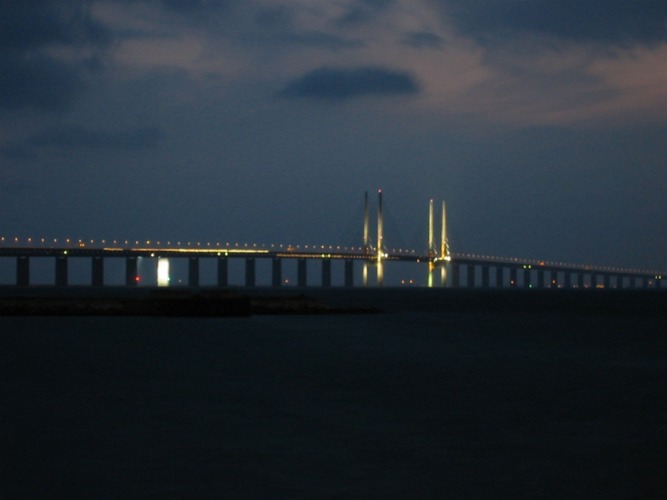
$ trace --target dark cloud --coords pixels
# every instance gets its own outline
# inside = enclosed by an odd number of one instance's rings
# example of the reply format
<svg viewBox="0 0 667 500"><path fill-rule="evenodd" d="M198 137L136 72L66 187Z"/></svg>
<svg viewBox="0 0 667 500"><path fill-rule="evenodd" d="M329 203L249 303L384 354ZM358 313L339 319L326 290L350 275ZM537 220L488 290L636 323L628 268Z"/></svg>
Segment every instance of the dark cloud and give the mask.
<svg viewBox="0 0 667 500"><path fill-rule="evenodd" d="M70 126L45 130L30 137L25 143L31 146L44 147L77 148L81 147L90 148L142 149L154 146L161 140L164 134L162 130L149 127L118 131L104 131L92 130L79 126Z"/></svg>
<svg viewBox="0 0 667 500"><path fill-rule="evenodd" d="M82 88L81 68L42 56L30 57L18 55L8 55L0 53L0 110L7 110L11 111L29 108L35 108L49 110L62 110L71 106Z"/></svg>
<svg viewBox="0 0 667 500"><path fill-rule="evenodd" d="M410 73L379 67L366 67L351 69L325 67L314 70L290 82L280 93L281 97L300 98L310 98L330 100L342 100L361 96L378 95L395 95L414 94L419 91L419 86Z"/></svg>
<svg viewBox="0 0 667 500"><path fill-rule="evenodd" d="M0 0L0 110L42 109L51 111L69 109L83 88L84 73L101 66L100 52L109 46L111 39L110 31L91 17L88 1L50 2ZM52 48L70 50L66 59L60 59L47 50Z"/></svg>
<svg viewBox="0 0 667 500"><path fill-rule="evenodd" d="M494 40L499 37L512 36L521 33L537 33L581 41L587 40L611 43L653 42L667 39L667 3L663 0L533 0L439 0L461 31L483 40Z"/></svg>
<svg viewBox="0 0 667 500"><path fill-rule="evenodd" d="M337 21L340 26L365 24L371 21L376 17L378 13L390 6L393 2L393 0L358 0L354 2L351 2L346 11Z"/></svg>
<svg viewBox="0 0 667 500"><path fill-rule="evenodd" d="M287 33L276 35L273 39L282 44L289 45L307 47L320 48L330 50L355 49L363 47L364 43L359 40L353 39L349 39L326 33L318 32L309 32L307 33Z"/></svg>
<svg viewBox="0 0 667 500"><path fill-rule="evenodd" d="M87 6L88 2L79 1L59 2L51 2L0 0L0 50L15 50L24 51L59 45L79 46L88 45L106 45L112 40L109 30L102 24L93 19Z"/></svg>
<svg viewBox="0 0 667 500"><path fill-rule="evenodd" d="M443 46L444 40L439 36L430 32L421 31L423 32L413 32L408 34L403 38L402 43L417 48L439 48Z"/></svg>

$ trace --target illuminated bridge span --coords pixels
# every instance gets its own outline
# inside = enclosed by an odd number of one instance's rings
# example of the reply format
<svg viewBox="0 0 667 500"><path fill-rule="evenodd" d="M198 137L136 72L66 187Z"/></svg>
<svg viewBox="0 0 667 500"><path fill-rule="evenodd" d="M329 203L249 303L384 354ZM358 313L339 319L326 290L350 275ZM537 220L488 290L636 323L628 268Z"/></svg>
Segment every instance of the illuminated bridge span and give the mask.
<svg viewBox="0 0 667 500"><path fill-rule="evenodd" d="M135 286L139 283L138 258L152 258L157 260L157 285L166 285L169 281L168 260L179 258L188 260L188 286L200 286L200 259L215 259L217 263L216 285L220 287L229 286L229 259L245 259L245 287L255 287L257 279L256 263L257 259L269 259L271 263L271 286L280 287L283 283L283 261L297 260L297 286L308 287L308 261L319 261L321 269L320 286L332 287L332 261L344 261L344 287L354 287L355 266L361 266L362 286L370 285L369 274L375 274L375 284L383 286L385 265L392 262L423 263L427 268L428 286L442 286L476 288L661 288L663 272L583 265L535 260L451 253L447 237L445 204L442 202L440 241L438 246L435 241L433 199L429 204L428 251L420 252L410 249L386 249L384 243L382 196L381 190L378 195L377 239L372 243L370 233L368 195L365 196L363 235L363 246L349 247L328 245L270 245L218 243L167 242L102 240L60 240L0 238L0 257L16 258L16 286L27 286L31 285L30 258L47 257L55 259L55 286L65 286L69 284L68 262L74 258L87 258L91 260L91 285L97 287L105 286L105 259L121 258L125 260L125 286Z"/></svg>

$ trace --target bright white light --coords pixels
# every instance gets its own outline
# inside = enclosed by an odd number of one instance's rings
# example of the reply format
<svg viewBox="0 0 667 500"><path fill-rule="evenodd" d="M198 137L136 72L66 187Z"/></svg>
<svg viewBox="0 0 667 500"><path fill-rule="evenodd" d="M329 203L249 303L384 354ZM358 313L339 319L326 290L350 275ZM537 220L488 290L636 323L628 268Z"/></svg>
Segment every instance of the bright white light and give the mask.
<svg viewBox="0 0 667 500"><path fill-rule="evenodd" d="M157 285L160 287L164 287L169 286L170 277L169 276L169 260L165 258L159 258L157 266Z"/></svg>

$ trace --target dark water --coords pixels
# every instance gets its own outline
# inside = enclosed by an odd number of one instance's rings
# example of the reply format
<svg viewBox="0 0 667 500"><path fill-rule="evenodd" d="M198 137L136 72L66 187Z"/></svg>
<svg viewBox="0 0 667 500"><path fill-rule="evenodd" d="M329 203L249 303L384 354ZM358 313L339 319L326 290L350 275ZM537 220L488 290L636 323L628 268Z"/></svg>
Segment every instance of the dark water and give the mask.
<svg viewBox="0 0 667 500"><path fill-rule="evenodd" d="M544 313L405 313L376 315L254 317L237 319L91 318L0 318L1 498L492 498L667 498L667 321L655 318Z"/></svg>

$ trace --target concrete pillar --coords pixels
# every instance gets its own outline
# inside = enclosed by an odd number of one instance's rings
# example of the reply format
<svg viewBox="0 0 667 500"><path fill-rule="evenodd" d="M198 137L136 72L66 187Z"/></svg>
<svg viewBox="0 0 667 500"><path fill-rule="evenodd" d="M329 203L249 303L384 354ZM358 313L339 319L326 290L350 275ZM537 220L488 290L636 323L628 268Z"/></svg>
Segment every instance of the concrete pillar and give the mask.
<svg viewBox="0 0 667 500"><path fill-rule="evenodd" d="M554 270L552 270L550 274L550 288L558 288L559 283L558 280L558 271Z"/></svg>
<svg viewBox="0 0 667 500"><path fill-rule="evenodd" d="M565 272L564 270L564 286L567 290L568 289L572 288L572 279L571 272L566 270Z"/></svg>
<svg viewBox="0 0 667 500"><path fill-rule="evenodd" d="M542 289L545 287L545 273L544 269L538 269L537 272L537 288Z"/></svg>
<svg viewBox="0 0 667 500"><path fill-rule="evenodd" d="M603 276L603 287L606 289L610 289L611 287L611 278L610 274L606 273Z"/></svg>
<svg viewBox="0 0 667 500"><path fill-rule="evenodd" d="M481 277L482 283L481 283L483 288L489 288L490 286L490 280L489 276L490 266L487 264L483 264L481 267Z"/></svg>
<svg viewBox="0 0 667 500"><path fill-rule="evenodd" d="M18 256L16 263L16 284L19 286L29 286L30 282L30 261L28 256Z"/></svg>
<svg viewBox="0 0 667 500"><path fill-rule="evenodd" d="M452 263L452 277L451 286L452 288L456 288L460 287L460 265L457 263Z"/></svg>
<svg viewBox="0 0 667 500"><path fill-rule="evenodd" d="M126 265L125 282L126 286L137 286L138 282L137 267L137 256L128 256L126 259Z"/></svg>
<svg viewBox="0 0 667 500"><path fill-rule="evenodd" d="M188 268L188 285L191 287L199 287L199 257L189 257Z"/></svg>
<svg viewBox="0 0 667 500"><path fill-rule="evenodd" d="M322 287L331 287L331 259L321 259L322 267L322 278L321 283Z"/></svg>
<svg viewBox="0 0 667 500"><path fill-rule="evenodd" d="M100 287L104 285L104 258L101 256L94 256L92 260L91 284L96 287Z"/></svg>
<svg viewBox="0 0 667 500"><path fill-rule="evenodd" d="M254 287L256 283L256 265L254 257L246 257L245 264L245 287Z"/></svg>
<svg viewBox="0 0 667 500"><path fill-rule="evenodd" d="M60 255L56 257L55 270L55 286L68 286L68 258L64 255Z"/></svg>
<svg viewBox="0 0 667 500"><path fill-rule="evenodd" d="M217 260L217 287L228 287L228 258L220 256Z"/></svg>
<svg viewBox="0 0 667 500"><path fill-rule="evenodd" d="M474 288L475 286L475 265L473 264L468 264L467 269L467 287L470 288Z"/></svg>
<svg viewBox="0 0 667 500"><path fill-rule="evenodd" d="M307 287L307 260L302 258L298 259L297 268L297 283L299 287Z"/></svg>
<svg viewBox="0 0 667 500"><path fill-rule="evenodd" d="M345 269L344 286L350 288L354 286L354 259L345 259Z"/></svg>
<svg viewBox="0 0 667 500"><path fill-rule="evenodd" d="M496 265L496 288L503 288L504 286L504 267L500 265Z"/></svg>
<svg viewBox="0 0 667 500"><path fill-rule="evenodd" d="M584 289L584 273L582 272L577 272L576 275L577 281L577 285L579 289Z"/></svg>
<svg viewBox="0 0 667 500"><path fill-rule="evenodd" d="M517 268L513 266L511 267L510 268L510 287L516 287L517 285Z"/></svg>
<svg viewBox="0 0 667 500"><path fill-rule="evenodd" d="M616 288L619 289L623 289L624 287L624 276L620 274L616 275Z"/></svg>
<svg viewBox="0 0 667 500"><path fill-rule="evenodd" d="M523 287L526 288L530 288L531 286L531 271L530 267L524 267L523 270Z"/></svg>
<svg viewBox="0 0 667 500"><path fill-rule="evenodd" d="M272 287L280 287L282 283L282 260L275 256L272 260Z"/></svg>
<svg viewBox="0 0 667 500"><path fill-rule="evenodd" d="M642 288L647 289L649 288L649 284L650 278L649 276L641 276L640 279Z"/></svg>

